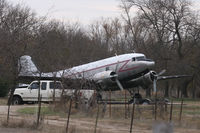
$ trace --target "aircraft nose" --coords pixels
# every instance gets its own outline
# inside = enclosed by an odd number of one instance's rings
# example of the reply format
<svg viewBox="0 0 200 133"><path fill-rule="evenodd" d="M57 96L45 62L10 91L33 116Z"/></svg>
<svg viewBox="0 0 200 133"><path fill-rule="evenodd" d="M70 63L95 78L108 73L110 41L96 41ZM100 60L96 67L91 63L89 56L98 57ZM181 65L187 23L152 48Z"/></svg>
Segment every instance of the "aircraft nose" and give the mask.
<svg viewBox="0 0 200 133"><path fill-rule="evenodd" d="M147 62L147 67L151 69L152 68L154 68L152 67L156 64L155 63L154 61L151 61Z"/></svg>

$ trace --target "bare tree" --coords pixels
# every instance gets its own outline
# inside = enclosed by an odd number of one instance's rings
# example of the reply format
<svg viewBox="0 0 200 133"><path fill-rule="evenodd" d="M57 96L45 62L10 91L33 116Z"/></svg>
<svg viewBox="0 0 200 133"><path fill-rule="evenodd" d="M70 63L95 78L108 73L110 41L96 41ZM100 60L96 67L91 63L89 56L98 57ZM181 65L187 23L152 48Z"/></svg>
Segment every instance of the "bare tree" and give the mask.
<svg viewBox="0 0 200 133"><path fill-rule="evenodd" d="M0 21L1 21L0 26L0 31L1 37L0 35L1 42L0 49L1 57L3 57L4 64L8 65L10 75L12 75L12 83L10 96L8 102L8 114L7 121L9 121L9 112L12 99L14 91L18 81L18 75L20 71L20 65L18 64L20 57L26 53L28 44L31 40L34 33L34 30L37 24L36 18L35 15L29 8L20 6L20 5L13 6L3 0L1 0L0 3L0 16L1 14Z"/></svg>

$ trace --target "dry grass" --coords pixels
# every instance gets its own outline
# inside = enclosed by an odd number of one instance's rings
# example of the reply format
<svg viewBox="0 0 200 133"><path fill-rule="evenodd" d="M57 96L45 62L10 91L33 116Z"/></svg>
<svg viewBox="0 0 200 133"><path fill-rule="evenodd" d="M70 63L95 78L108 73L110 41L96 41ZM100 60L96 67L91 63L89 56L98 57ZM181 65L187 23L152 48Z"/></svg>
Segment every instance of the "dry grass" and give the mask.
<svg viewBox="0 0 200 133"><path fill-rule="evenodd" d="M98 123L97 128L97 133L118 133L129 132L132 105L127 106L127 118L125 118L125 105L111 105L111 118L109 115L109 106L108 104L105 111L102 104L100 106L100 110ZM200 132L200 102L194 102L190 101L185 105L183 107L182 121L179 121L180 105L174 105L173 109L173 113L172 122L174 126L174 132L176 133L187 132L191 132L196 133ZM75 109L73 103L73 106L70 118L69 129L69 133L94 133L94 126L96 118L97 112L97 107L92 108L87 111L79 109ZM135 107L135 111L133 125L133 132L139 132L148 133L152 132L153 124L155 123L154 118L154 105L139 105ZM56 120L53 116L47 116L43 119L52 120L53 124L50 122L44 122L38 131L38 128L35 132L46 133L65 133L66 120L68 108L67 103L64 111L66 115L62 116L56 116ZM33 122L35 119L28 121L25 117L24 120L13 120L8 126L5 122L1 122L3 127L14 128L21 128L36 129ZM167 107L167 110L163 109L164 106L158 105L157 112L157 121L162 122L169 122L170 108L169 104ZM54 106L50 104L50 109L56 111L61 111L58 105ZM35 117L35 113L29 116Z"/></svg>
<svg viewBox="0 0 200 133"><path fill-rule="evenodd" d="M23 119L18 119L10 118L8 123L6 119L1 120L1 127L10 128L20 128L35 129L39 129L39 130L43 128L43 124L42 120L39 127L36 126L36 122L34 120L26 119L21 118Z"/></svg>
<svg viewBox="0 0 200 133"><path fill-rule="evenodd" d="M4 98L0 98L0 105L6 105L7 103L8 98L6 97Z"/></svg>

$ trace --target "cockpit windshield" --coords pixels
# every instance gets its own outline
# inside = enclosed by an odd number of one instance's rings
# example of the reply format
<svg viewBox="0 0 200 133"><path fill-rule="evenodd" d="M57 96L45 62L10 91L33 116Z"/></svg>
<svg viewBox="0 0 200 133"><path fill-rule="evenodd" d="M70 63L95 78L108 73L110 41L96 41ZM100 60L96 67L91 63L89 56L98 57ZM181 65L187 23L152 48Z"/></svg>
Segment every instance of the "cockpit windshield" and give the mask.
<svg viewBox="0 0 200 133"><path fill-rule="evenodd" d="M138 57L134 57L133 56L132 61L153 61L150 59L148 59L144 56L140 56Z"/></svg>
<svg viewBox="0 0 200 133"><path fill-rule="evenodd" d="M136 57L136 60L139 61L145 61L146 60L145 56L139 56L141 57Z"/></svg>

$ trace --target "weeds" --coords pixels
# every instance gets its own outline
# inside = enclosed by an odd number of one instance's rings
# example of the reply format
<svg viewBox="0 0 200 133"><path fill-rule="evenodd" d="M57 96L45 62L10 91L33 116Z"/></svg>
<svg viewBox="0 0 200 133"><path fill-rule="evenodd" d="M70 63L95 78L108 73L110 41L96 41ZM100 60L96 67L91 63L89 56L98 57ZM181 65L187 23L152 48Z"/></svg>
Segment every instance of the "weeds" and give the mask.
<svg viewBox="0 0 200 133"><path fill-rule="evenodd" d="M25 128L36 129L35 126L36 128L36 123L34 122L28 121L24 119L16 120L17 119L12 119L8 124L6 120L2 120L1 123L1 127L12 128Z"/></svg>
<svg viewBox="0 0 200 133"><path fill-rule="evenodd" d="M95 119L97 111L97 106L90 107L86 109L84 103L77 108L75 108L75 103L73 103L71 115L70 117L72 121L69 125L69 133L92 133L94 130ZM125 109L124 105L111 105L111 118L109 112L109 108L104 109L105 106L101 104L100 106L99 115L100 117L98 123L97 133L103 133L101 132L112 133L104 129L104 125L109 126L108 128L119 128L121 127L129 130L130 118L125 119ZM199 104L189 104L183 105L183 113L181 122L179 121L180 105L175 104L173 110L173 114L172 119L174 124L174 128L182 129L186 128L188 129L192 128L199 131L200 127L200 119ZM42 132L40 133L46 132L51 133L64 133L65 131L67 111L69 106L68 102L64 105L55 103L48 106L42 107L42 114L47 120L47 116L50 119L56 116L56 121L57 119L60 123L59 119L63 121L62 125L56 125L42 124L39 128ZM152 130L152 123L154 123L153 105L137 105L135 111L133 125L133 132L136 127L139 130L141 130L141 126L144 130ZM24 120L10 121L9 126L4 120L2 123L2 127L23 128L36 129L34 122ZM169 120L169 116L170 106L166 109L163 105L158 104L157 113L157 120L166 122ZM34 117L35 113L37 112L35 107L26 107L16 111L22 114L30 115ZM81 121L81 123L72 122L74 121L72 120ZM59 127L56 131L55 127ZM126 108L130 111L131 113L130 108Z"/></svg>
<svg viewBox="0 0 200 133"><path fill-rule="evenodd" d="M7 97L3 98L0 98L0 105L6 105L7 103Z"/></svg>

